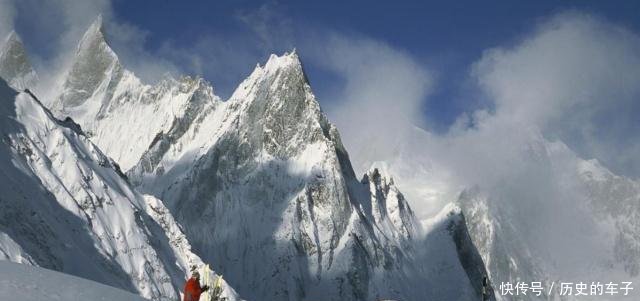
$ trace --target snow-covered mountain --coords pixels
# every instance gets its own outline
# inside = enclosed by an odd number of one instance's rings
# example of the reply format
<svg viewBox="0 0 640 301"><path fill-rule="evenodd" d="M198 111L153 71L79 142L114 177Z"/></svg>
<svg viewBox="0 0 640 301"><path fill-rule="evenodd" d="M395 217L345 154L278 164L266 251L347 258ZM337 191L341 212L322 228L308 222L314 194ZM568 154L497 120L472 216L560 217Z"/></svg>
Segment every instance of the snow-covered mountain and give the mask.
<svg viewBox="0 0 640 301"><path fill-rule="evenodd" d="M37 76L30 63L23 44L19 36L13 31L12 31L0 46L0 78L8 79L9 85L19 90L28 88L34 84L37 80Z"/></svg>
<svg viewBox="0 0 640 301"><path fill-rule="evenodd" d="M209 83L198 77L168 77L153 85L145 83L123 65L110 47L100 17L85 32L55 97L40 101L29 91L38 80L20 38L13 31L0 46L0 76L9 82L0 81L0 260L48 268L107 284L157 300L177 299L190 265L210 262L242 296L251 300L479 300L483 276L488 274L495 288L502 282L561 282L638 282L640 275L640 181L615 175L595 160L584 160L560 141L551 142L536 132L510 145L508 163L496 154L488 164L519 165L510 172L487 175L500 178L487 186L457 187L446 171L423 152L435 137L416 127L393 138L384 155L365 142L388 138L373 132L358 137L360 148L348 155L337 130L320 109L296 52L271 57L263 66L258 65L227 101L220 100ZM0 262L0 270L38 277L41 272L29 272ZM0 296L7 298L7 285L21 289L21 282L0 281ZM556 291L550 296L520 295L521 300L560 299ZM225 294L232 300L239 299L233 288L225 284ZM417 217L409 202L413 200L422 206ZM42 271L59 286L58 276ZM43 289L26 283L25 289ZM55 287L46 286L54 298Z"/></svg>
<svg viewBox="0 0 640 301"><path fill-rule="evenodd" d="M122 166L139 191L158 197L181 226L195 253L212 264L244 298L276 300L365 300L388 298L404 300L445 299L469 300L478 299L484 267L468 235L462 214L452 206L424 230L403 196L389 177L372 168L361 180L356 177L337 130L327 119L315 99L296 53L272 56L264 66L258 66L226 102L213 95L211 86L200 79L166 80L154 86L145 85L122 66L108 44L98 18L84 35L59 95L51 105L55 114L61 118L71 116L97 145Z"/></svg>
<svg viewBox="0 0 640 301"><path fill-rule="evenodd" d="M2 137L0 145L0 182L2 194L0 198L0 259L44 267L82 277L127 290L155 300L176 300L191 265L202 263L199 257L192 253L190 245L163 204L152 196L144 196L133 189L117 165L85 137L79 126L69 119L63 121L56 119L31 92L16 92L0 79L0 118ZM232 298L236 297L232 289L226 288Z"/></svg>
<svg viewBox="0 0 640 301"><path fill-rule="evenodd" d="M179 79L167 78L154 85L143 84L132 72L123 68L117 56L106 42L102 24L102 18L98 17L86 32L79 44L72 64L67 73L58 97L50 104L55 115L61 118L70 117L80 124L88 137L119 164L126 171L133 167L159 134L178 138L194 122L199 121L205 114L214 109L219 100L213 93L212 87L200 78L183 77Z"/></svg>

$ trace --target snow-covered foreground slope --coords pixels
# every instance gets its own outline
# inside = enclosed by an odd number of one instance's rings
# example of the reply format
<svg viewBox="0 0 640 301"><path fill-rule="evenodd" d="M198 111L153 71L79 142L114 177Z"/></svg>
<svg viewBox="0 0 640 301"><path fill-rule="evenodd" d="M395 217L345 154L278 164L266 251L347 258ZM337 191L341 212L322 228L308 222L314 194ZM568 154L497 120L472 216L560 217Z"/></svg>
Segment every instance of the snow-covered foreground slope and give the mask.
<svg viewBox="0 0 640 301"><path fill-rule="evenodd" d="M148 300L134 294L112 287L92 281L42 268L4 261L0 261L0 300L46 301L58 300L63 301L110 300L133 301L143 301Z"/></svg>
<svg viewBox="0 0 640 301"><path fill-rule="evenodd" d="M199 257L191 253L190 245L171 216L160 201L150 196L144 196L135 191L113 161L106 156L86 138L72 120L59 121L29 92L18 93L7 86L6 82L0 80L0 129L2 140L0 144L0 183L2 194L0 198L0 259L35 265L75 275L141 294L145 297L160 300L175 300L184 283L190 264L201 264ZM228 287L228 292L233 296L233 291Z"/></svg>

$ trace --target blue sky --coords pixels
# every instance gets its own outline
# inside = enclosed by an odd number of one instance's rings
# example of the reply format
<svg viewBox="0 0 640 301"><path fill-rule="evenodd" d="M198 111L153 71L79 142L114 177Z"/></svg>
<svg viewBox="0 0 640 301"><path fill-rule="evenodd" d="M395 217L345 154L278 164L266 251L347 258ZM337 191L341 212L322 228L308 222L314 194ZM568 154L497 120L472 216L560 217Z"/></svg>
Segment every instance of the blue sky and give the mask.
<svg viewBox="0 0 640 301"><path fill-rule="evenodd" d="M640 3L633 1L403 1L396 2L376 1L287 1L272 2L249 1L193 1L187 4L181 1L114 1L114 11L118 18L149 31L145 47L152 49L159 47L168 40L185 45L193 45L203 35L211 34L220 36L239 35L255 40L257 52L237 69L246 68L244 74L237 73L225 78L216 70L202 70L203 74L213 82L223 95L229 95L231 91L256 62L263 62L270 52L280 53L298 45L297 41L305 38L305 30L327 30L358 34L387 43L393 47L407 52L422 63L437 71L438 77L438 86L425 101L424 113L429 115L430 125L435 131L445 130L463 110L468 110L480 104L465 95L464 79L471 64L480 58L484 50L513 42L531 30L540 20L562 11L575 9L596 14L620 24L637 30L640 25ZM271 45L260 45L260 39L253 30L240 16L245 14L257 19L261 9L269 10L262 13L281 20L263 20L266 26L273 26L272 30L278 30L279 26L287 26L289 38L283 41L276 41ZM340 78L305 60L307 72L321 101L331 101L331 87L340 85ZM299 53L304 60L305 54L304 50Z"/></svg>
<svg viewBox="0 0 640 301"><path fill-rule="evenodd" d="M334 93L343 83L341 78L312 59L307 59L307 49L316 47L307 33L332 32L346 33L382 42L413 57L416 63L427 65L437 77L437 84L425 99L421 111L426 115L430 130L441 132L449 128L461 112L474 110L486 104L472 95L465 83L470 66L479 59L485 50L514 42L533 29L537 23L559 12L575 9L594 14L629 28L639 29L640 23L637 13L640 9L640 3L633 1L458 1L451 2L425 1L403 1L397 2L367 1L150 1L98 0L96 5L86 5L87 17L77 22L86 25L97 11L110 9L111 22L132 25L139 33L139 47L153 56L164 57L183 72L201 74L212 82L222 96L229 96L235 87L250 71L256 63L265 61L270 53L281 53L296 47L305 64L308 75L321 102L337 101ZM16 27L33 51L47 59L56 49L51 41L66 29L61 26L23 17L17 18ZM227 64L211 64L196 68L176 54L167 54L170 45L180 45L182 51L192 50L204 60L228 60L225 56L236 56ZM29 0L16 6L20 15L29 15L41 19L55 19L56 13L41 11L42 2ZM206 49L196 49L203 39L219 43ZM45 26L53 29L53 33L42 30ZM125 48L120 45L116 42L113 48ZM266 44L262 39L270 39ZM234 55L228 52L240 52Z"/></svg>
<svg viewBox="0 0 640 301"><path fill-rule="evenodd" d="M507 128L536 127L549 139L560 139L585 159L596 158L618 173L640 177L640 140L633 134L640 131L640 119L635 117L639 111L640 62L640 1L457 1L453 2L307 1L140 1L106 0L79 1L65 0L5 0L0 3L0 35L13 28L21 35L43 81L54 81L62 72L82 34L99 13L103 15L109 41L125 65L145 81L155 81L166 73L202 75L212 83L217 94L227 98L258 62L263 64L271 53L281 54L296 47L318 99L333 122L337 124L350 152L357 154L359 147L383 150L400 143L398 139L416 125L444 139L463 134L472 134L488 124L503 122ZM505 140L513 133L494 133ZM368 135L380 136L375 146ZM520 116L518 120L509 117L511 113Z"/></svg>

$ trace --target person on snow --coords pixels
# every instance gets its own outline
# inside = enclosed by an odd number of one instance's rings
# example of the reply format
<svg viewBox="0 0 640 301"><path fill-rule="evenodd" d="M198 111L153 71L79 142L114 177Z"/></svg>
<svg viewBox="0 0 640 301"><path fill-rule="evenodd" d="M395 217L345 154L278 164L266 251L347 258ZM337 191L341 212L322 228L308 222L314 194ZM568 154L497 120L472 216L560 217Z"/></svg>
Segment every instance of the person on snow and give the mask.
<svg viewBox="0 0 640 301"><path fill-rule="evenodd" d="M483 287L482 288L482 301L490 300L489 299L489 282L487 276L484 276L482 282Z"/></svg>
<svg viewBox="0 0 640 301"><path fill-rule="evenodd" d="M200 276L198 271L194 267L192 270L192 277L186 282L184 290L184 296L183 301L199 301L200 295L210 288L206 285L201 287L199 282Z"/></svg>

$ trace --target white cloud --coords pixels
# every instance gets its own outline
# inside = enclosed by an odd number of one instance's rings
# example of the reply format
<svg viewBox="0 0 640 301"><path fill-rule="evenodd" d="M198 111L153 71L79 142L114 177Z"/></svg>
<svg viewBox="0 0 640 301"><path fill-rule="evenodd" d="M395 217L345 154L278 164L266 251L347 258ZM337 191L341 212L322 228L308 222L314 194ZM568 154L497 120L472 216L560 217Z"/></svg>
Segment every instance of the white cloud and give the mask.
<svg viewBox="0 0 640 301"><path fill-rule="evenodd" d="M456 124L446 134L431 137L419 152L437 164L451 179L452 187L468 187L477 185L497 198L516 204L535 204L541 212L554 212L553 206L576 205L575 201L583 196L574 183L559 183L569 174L576 178L575 165L561 162L574 153L585 159L596 158L615 171L639 175L635 169L639 162L637 132L640 95L640 41L636 34L592 16L573 12L560 14L548 19L514 46L487 50L472 69L472 76L478 84L478 94L484 94L492 103L491 107L461 116ZM553 152L549 152L549 141L558 141L555 145L567 144L570 150L555 146ZM533 216L527 221L533 223L541 216Z"/></svg>
<svg viewBox="0 0 640 301"><path fill-rule="evenodd" d="M6 36L14 29L15 13L15 8L12 1L8 0L0 0L0 40L3 41Z"/></svg>
<svg viewBox="0 0 640 301"><path fill-rule="evenodd" d="M344 80L344 87L329 100L322 100L331 119L338 127L359 173L368 168L366 161L375 158L379 160L389 158L409 135L413 126L422 124L422 107L433 83L433 75L408 54L385 43L364 37L333 33L313 37L315 47L307 49L313 64L328 70Z"/></svg>
<svg viewBox="0 0 640 301"><path fill-rule="evenodd" d="M271 49L275 47L280 47L284 44L289 44L293 38L294 30L293 22L284 12L284 8L277 2L271 1L263 4L254 10L241 10L235 13L235 17L247 26L258 38L261 44L262 48Z"/></svg>
<svg viewBox="0 0 640 301"><path fill-rule="evenodd" d="M634 134L640 127L640 118L636 118L640 107L640 38L632 32L589 15L572 12L557 15L541 25L533 35L513 48L500 48L487 51L475 67L474 74L482 88L495 103L496 110L492 118L503 119L505 123L521 123L538 126L547 137L560 139L570 145L575 151L588 158L595 157L617 172L640 177L640 157L636 156L640 141Z"/></svg>

